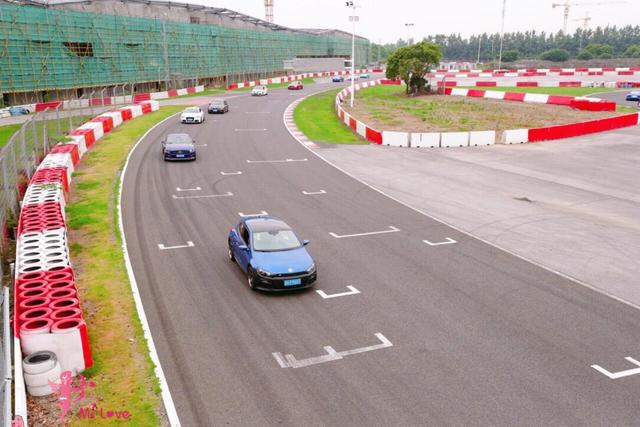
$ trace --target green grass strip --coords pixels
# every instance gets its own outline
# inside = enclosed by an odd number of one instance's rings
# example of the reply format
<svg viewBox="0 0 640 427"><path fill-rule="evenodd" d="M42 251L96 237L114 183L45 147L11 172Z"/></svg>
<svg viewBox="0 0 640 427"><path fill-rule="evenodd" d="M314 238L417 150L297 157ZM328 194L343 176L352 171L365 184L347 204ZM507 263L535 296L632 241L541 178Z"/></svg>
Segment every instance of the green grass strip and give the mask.
<svg viewBox="0 0 640 427"><path fill-rule="evenodd" d="M20 124L11 124L9 125L0 126L0 149L5 146L13 135L15 133L19 130L22 125Z"/></svg>
<svg viewBox="0 0 640 427"><path fill-rule="evenodd" d="M156 426L164 424L161 418L160 386L154 373L154 366L148 354L148 349L137 313L125 267L117 218L118 189L121 172L129 152L135 143L150 127L173 114L182 110L183 106L172 106L130 121L113 130L102 139L86 154L74 176L70 193L72 199L66 207L71 255L77 276L77 283L87 323L95 366L83 374L95 381L96 387L91 392L96 396L98 405L106 410L130 411L132 426ZM101 419L79 420L77 410L69 417L72 425L113 425L113 419Z"/></svg>
<svg viewBox="0 0 640 427"><path fill-rule="evenodd" d="M337 144L367 144L367 141L363 139L343 123L336 114L334 106L336 94L343 88L341 88L320 93L309 97L302 101L294 110L294 118L297 128L308 138L313 141Z"/></svg>

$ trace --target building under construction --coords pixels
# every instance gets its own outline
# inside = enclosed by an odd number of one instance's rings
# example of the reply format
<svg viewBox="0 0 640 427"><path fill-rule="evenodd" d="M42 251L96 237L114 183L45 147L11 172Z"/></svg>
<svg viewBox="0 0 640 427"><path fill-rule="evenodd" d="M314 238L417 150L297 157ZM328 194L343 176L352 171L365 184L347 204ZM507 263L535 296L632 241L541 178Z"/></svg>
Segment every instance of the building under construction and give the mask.
<svg viewBox="0 0 640 427"><path fill-rule="evenodd" d="M351 35L337 30L308 30L292 29L226 9L179 3L142 0L90 0L8 1L0 0L0 91L4 105L78 97L96 88L107 88L112 93L117 86L134 84L137 91L150 91L179 87L190 84L226 84L241 80L262 78L282 74L287 71L316 71L320 68L333 69L351 56ZM369 41L356 36L356 66L363 66L369 63Z"/></svg>

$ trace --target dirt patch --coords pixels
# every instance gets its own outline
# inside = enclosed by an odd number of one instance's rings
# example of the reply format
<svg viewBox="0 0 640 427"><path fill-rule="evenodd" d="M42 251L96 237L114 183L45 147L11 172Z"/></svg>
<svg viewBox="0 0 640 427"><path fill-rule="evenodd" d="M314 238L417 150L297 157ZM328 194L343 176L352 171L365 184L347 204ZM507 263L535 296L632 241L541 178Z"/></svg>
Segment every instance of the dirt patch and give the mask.
<svg viewBox="0 0 640 427"><path fill-rule="evenodd" d="M431 95L409 98L400 92L391 92L386 90L375 93L376 88L361 90L362 95L352 110L345 102L344 109L370 126L379 130L421 132L475 131L488 130L502 131L508 129L535 128L579 122L620 115L614 112L595 112L575 110L568 107L550 105L457 96Z"/></svg>

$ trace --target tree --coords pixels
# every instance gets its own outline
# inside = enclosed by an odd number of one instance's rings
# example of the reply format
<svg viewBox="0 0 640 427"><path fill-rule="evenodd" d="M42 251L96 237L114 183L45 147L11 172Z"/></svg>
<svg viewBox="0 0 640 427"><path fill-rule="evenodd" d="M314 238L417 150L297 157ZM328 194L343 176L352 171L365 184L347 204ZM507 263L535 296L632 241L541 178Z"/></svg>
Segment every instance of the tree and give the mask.
<svg viewBox="0 0 640 427"><path fill-rule="evenodd" d="M416 93L423 92L426 82L424 76L430 71L432 67L438 64L442 56L441 48L437 44L427 41L423 41L410 46L399 48L390 55L387 61L386 77L389 79L395 79L400 78L405 81L407 95L412 87Z"/></svg>
<svg viewBox="0 0 640 427"><path fill-rule="evenodd" d="M640 58L640 45L636 44L632 45L631 45L625 50L624 55L625 57L636 58Z"/></svg>
<svg viewBox="0 0 640 427"><path fill-rule="evenodd" d="M519 56L519 52L517 49L513 49L503 53L502 58L503 62L512 62L518 60Z"/></svg>
<svg viewBox="0 0 640 427"><path fill-rule="evenodd" d="M593 57L592 53L584 49L582 49L577 56L577 59L582 60L589 60L593 58Z"/></svg>
<svg viewBox="0 0 640 427"><path fill-rule="evenodd" d="M590 44L584 49L590 53L594 56L592 57L608 59L613 57L614 51L613 47L607 44Z"/></svg>
<svg viewBox="0 0 640 427"><path fill-rule="evenodd" d="M545 52L541 55L541 59L556 62L563 62L568 60L570 56L568 51L564 49L553 49Z"/></svg>

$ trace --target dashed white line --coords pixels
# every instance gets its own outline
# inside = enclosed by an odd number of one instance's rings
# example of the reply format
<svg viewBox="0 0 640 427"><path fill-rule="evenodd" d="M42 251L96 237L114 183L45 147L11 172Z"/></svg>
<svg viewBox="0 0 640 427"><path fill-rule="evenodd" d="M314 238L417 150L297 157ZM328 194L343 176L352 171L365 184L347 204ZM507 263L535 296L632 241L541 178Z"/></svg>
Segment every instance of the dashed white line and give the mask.
<svg viewBox="0 0 640 427"><path fill-rule="evenodd" d="M320 290L316 290L317 293L324 299L328 299L335 298L352 295L359 294L360 292L359 290L352 286L349 285L346 287L350 290L347 292L345 292L333 294L326 294L324 291Z"/></svg>
<svg viewBox="0 0 640 427"><path fill-rule="evenodd" d="M242 174L242 171L231 172L227 172L221 171L221 175L225 176L240 175Z"/></svg>
<svg viewBox="0 0 640 427"><path fill-rule="evenodd" d="M267 215L269 214L265 211L261 211L261 213L253 214L245 214L241 212L238 212L239 216L244 217L259 216L263 215Z"/></svg>
<svg viewBox="0 0 640 427"><path fill-rule="evenodd" d="M193 191L200 191L201 189L201 187L189 188L183 189L177 186L176 191L180 192Z"/></svg>
<svg viewBox="0 0 640 427"><path fill-rule="evenodd" d="M246 160L247 163L281 163L300 162L307 162L308 160L307 158L299 159L293 159L287 158L289 159L279 160Z"/></svg>
<svg viewBox="0 0 640 427"><path fill-rule="evenodd" d="M622 371L616 372L611 372L605 369L598 365L591 365L592 368L605 375L611 379L617 379L629 376L636 375L640 374L640 362L631 357L625 357L626 360L638 366L638 368L634 368Z"/></svg>
<svg viewBox="0 0 640 427"><path fill-rule="evenodd" d="M318 195L325 194L328 193L324 190L315 191L309 192L303 190L302 193L305 195Z"/></svg>
<svg viewBox="0 0 640 427"><path fill-rule="evenodd" d="M271 112L269 111L256 111L252 112L248 111L244 113L247 114L271 114Z"/></svg>
<svg viewBox="0 0 640 427"><path fill-rule="evenodd" d="M263 132L268 130L266 128L252 129L239 129L237 128L233 130L237 132Z"/></svg>
<svg viewBox="0 0 640 427"><path fill-rule="evenodd" d="M168 250L186 248L193 247L195 246L193 242L192 241L188 241L186 242L187 244L186 245L166 246L163 244L158 244L159 249L162 250Z"/></svg>
<svg viewBox="0 0 640 427"><path fill-rule="evenodd" d="M233 196L233 193L229 192L221 194L204 195L192 196L182 196L172 195L173 199L190 199L209 198L228 197Z"/></svg>
<svg viewBox="0 0 640 427"><path fill-rule="evenodd" d="M397 232L401 231L401 230L393 226L389 226L389 230L378 231L372 232L354 234L344 235L337 235L336 233L330 232L329 233L332 237L337 238L341 238L356 237L373 235L391 233Z"/></svg>
<svg viewBox="0 0 640 427"><path fill-rule="evenodd" d="M457 243L457 241L451 238L447 237L446 236L445 241L439 242L431 242L427 240L423 240L423 242L431 246L435 246L444 245L450 244Z"/></svg>

